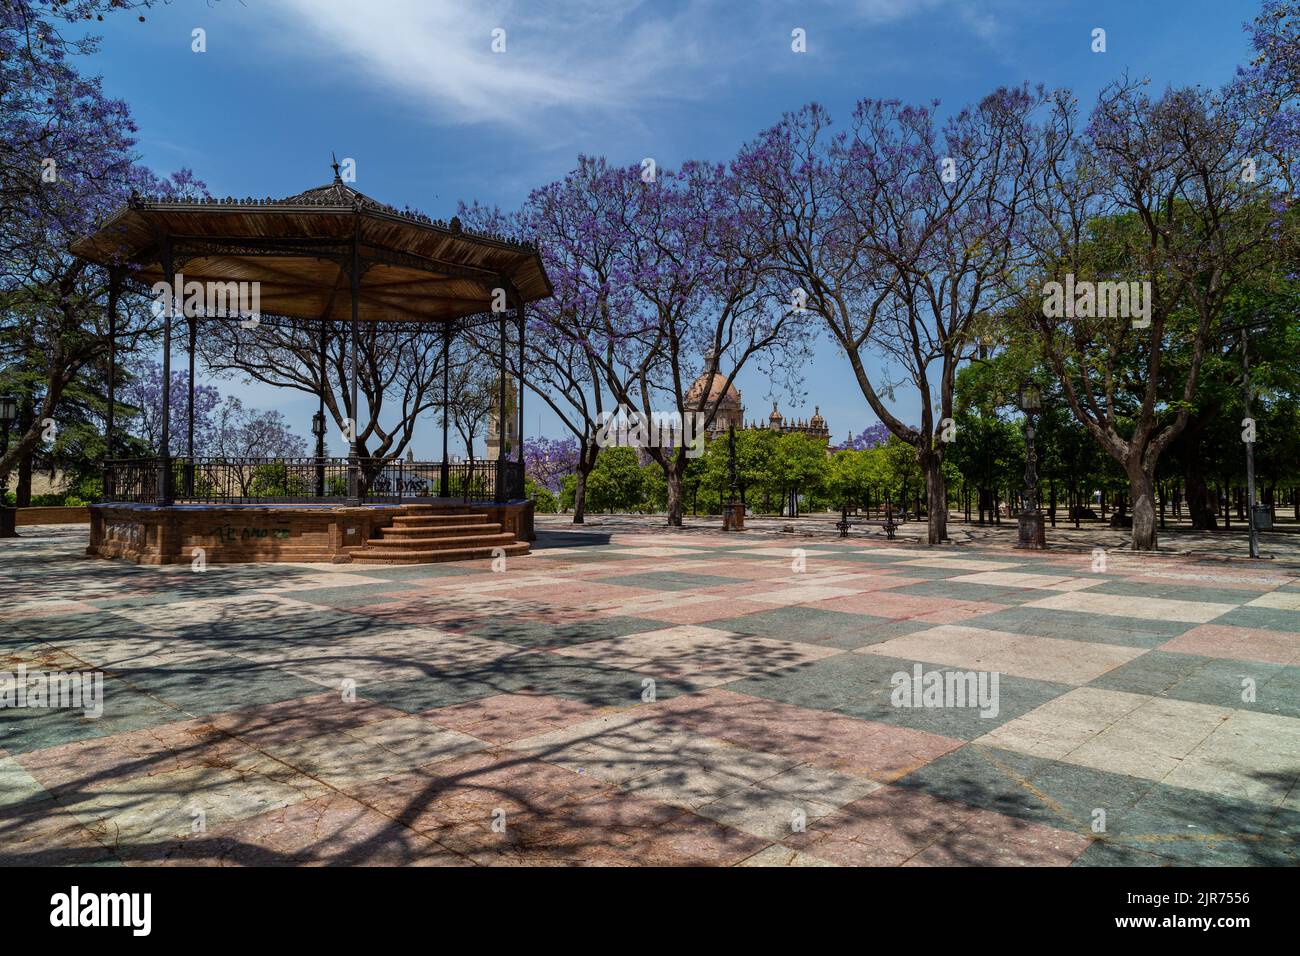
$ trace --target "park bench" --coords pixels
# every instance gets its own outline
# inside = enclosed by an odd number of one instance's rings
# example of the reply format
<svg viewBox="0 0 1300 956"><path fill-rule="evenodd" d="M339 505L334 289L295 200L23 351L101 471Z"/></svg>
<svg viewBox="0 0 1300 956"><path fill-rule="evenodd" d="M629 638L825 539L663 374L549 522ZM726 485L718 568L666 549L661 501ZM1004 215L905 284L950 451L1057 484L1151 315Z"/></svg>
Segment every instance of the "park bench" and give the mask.
<svg viewBox="0 0 1300 956"><path fill-rule="evenodd" d="M840 534L841 539L847 537L851 529L856 526L877 526L883 528L888 540L893 540L899 523L894 520L896 516L891 509L887 511L884 519L871 519L850 521L848 516L847 509L843 509L840 521L836 523L836 527ZM903 523L907 520L906 510L897 514Z"/></svg>

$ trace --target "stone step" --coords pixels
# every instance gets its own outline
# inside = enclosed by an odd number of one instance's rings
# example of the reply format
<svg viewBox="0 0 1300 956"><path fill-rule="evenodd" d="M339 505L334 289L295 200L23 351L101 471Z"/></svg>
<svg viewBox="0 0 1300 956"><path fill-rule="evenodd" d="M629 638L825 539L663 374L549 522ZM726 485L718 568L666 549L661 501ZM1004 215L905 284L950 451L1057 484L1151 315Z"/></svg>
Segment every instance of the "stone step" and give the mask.
<svg viewBox="0 0 1300 956"><path fill-rule="evenodd" d="M410 564L479 559L491 559L496 548L501 548L507 556L527 555L529 549L528 542L516 542L511 544L488 547L468 547L431 550L381 549L371 549L359 550L352 553L352 562L363 564Z"/></svg>
<svg viewBox="0 0 1300 956"><path fill-rule="evenodd" d="M486 514L466 511L453 513L425 513L410 515L406 514L395 516L393 520L394 526L429 526L443 524L465 523L470 518L482 520L487 518Z"/></svg>
<svg viewBox="0 0 1300 956"><path fill-rule="evenodd" d="M415 537L441 537L500 533L502 529L501 523L485 523L442 525L387 527L380 530L383 539Z"/></svg>
<svg viewBox="0 0 1300 956"><path fill-rule="evenodd" d="M489 547L517 543L514 535L507 533L490 533L486 534L440 537L415 537L372 539L365 546L365 551L390 549L409 550L436 550L448 548L473 547L485 546Z"/></svg>

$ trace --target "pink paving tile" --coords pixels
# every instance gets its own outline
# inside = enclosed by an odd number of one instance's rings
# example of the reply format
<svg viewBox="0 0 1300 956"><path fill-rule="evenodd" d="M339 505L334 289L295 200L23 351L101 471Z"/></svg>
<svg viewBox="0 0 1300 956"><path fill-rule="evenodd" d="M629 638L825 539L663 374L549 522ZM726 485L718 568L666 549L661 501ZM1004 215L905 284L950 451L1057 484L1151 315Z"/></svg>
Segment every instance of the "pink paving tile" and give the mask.
<svg viewBox="0 0 1300 956"><path fill-rule="evenodd" d="M448 602L447 594L430 596L411 601L386 605L370 605L348 608L345 612L391 624L414 624L431 628L453 630L489 612L482 608L472 608ZM516 612L509 602L502 602L501 607L510 607L510 613Z"/></svg>
<svg viewBox="0 0 1300 956"><path fill-rule="evenodd" d="M84 602L70 599L46 599L44 600L19 600L7 605L0 613L0 621L9 620L29 620L50 617L69 616L75 614L93 614L102 613L102 609Z"/></svg>
<svg viewBox="0 0 1300 956"><path fill-rule="evenodd" d="M217 766L254 753L250 748L214 728L207 719L196 719L103 737L92 738L21 754L16 759L27 772L52 793L58 794L138 777L165 773L202 764Z"/></svg>
<svg viewBox="0 0 1300 956"><path fill-rule="evenodd" d="M1177 576L1150 574L1126 575L1126 581L1137 583L1148 583L1166 585L1173 583L1195 586L1199 583L1210 585L1217 589L1235 589L1262 594L1273 589L1274 585L1267 585L1247 579L1238 579L1228 574L1224 574L1217 570L1208 571L1204 582Z"/></svg>
<svg viewBox="0 0 1300 956"><path fill-rule="evenodd" d="M205 719L213 726L254 746L286 743L331 732L345 730L386 719L409 716L403 712L359 698L354 702L343 701L341 693L325 693L211 716Z"/></svg>
<svg viewBox="0 0 1300 956"><path fill-rule="evenodd" d="M1087 837L900 788L885 787L815 822L806 833L796 834L783 841L786 846L838 864L861 865L915 861L917 865L939 863L977 865L1067 865L1090 844Z"/></svg>
<svg viewBox="0 0 1300 956"><path fill-rule="evenodd" d="M505 833L494 833L486 823L461 824L443 831L438 839L484 865L582 865L675 866L734 865L768 846L769 841L675 807L612 790L545 810L507 815Z"/></svg>
<svg viewBox="0 0 1300 956"><path fill-rule="evenodd" d="M957 623L979 615L1005 610L1009 605L977 601L967 601L893 593L889 591L877 591L812 603L808 606L851 613L861 613L898 620L914 620L926 623Z"/></svg>
<svg viewBox="0 0 1300 956"><path fill-rule="evenodd" d="M734 865L770 845L770 841L704 818L691 812L658 829L653 835L636 843L631 849L632 858L638 865L653 866L675 866Z"/></svg>
<svg viewBox="0 0 1300 956"><path fill-rule="evenodd" d="M1159 650L1212 657L1260 661L1281 664L1300 664L1300 642L1294 633L1216 624L1201 624L1159 646Z"/></svg>
<svg viewBox="0 0 1300 956"><path fill-rule="evenodd" d="M987 813L968 830L948 832L904 865L913 866L1068 866L1087 849L1092 840L1082 835L1026 822L995 813Z"/></svg>
<svg viewBox="0 0 1300 956"><path fill-rule="evenodd" d="M494 830L488 820L455 824L440 831L439 840L483 865L643 865L650 846L667 844L672 833L691 829L691 815L681 809L611 790L549 808L508 814L503 819L506 828ZM706 862L712 863L727 855L724 846L727 834L717 832L716 851ZM680 863L685 854L659 853L661 863Z"/></svg>
<svg viewBox="0 0 1300 956"><path fill-rule="evenodd" d="M428 710L422 715L441 727L455 730L492 743L505 743L550 732L591 718L598 711L589 705L559 697L521 694L501 694L469 702Z"/></svg>
<svg viewBox="0 0 1300 956"><path fill-rule="evenodd" d="M507 818L537 813L611 789L606 783L509 751L481 751L411 772L347 788L350 795L374 809L438 840L442 832L458 824L490 824L495 810L505 812Z"/></svg>
<svg viewBox="0 0 1300 956"><path fill-rule="evenodd" d="M595 620L605 616L604 610L581 607L554 607L538 604L522 605L511 614L515 618L552 624L556 626L571 625L578 622Z"/></svg>
<svg viewBox="0 0 1300 956"><path fill-rule="evenodd" d="M722 599L743 599L758 594L765 594L799 583L795 581L796 575L788 573L763 580L693 589L691 593L710 595ZM771 610L771 603L763 605L766 610Z"/></svg>
<svg viewBox="0 0 1300 956"><path fill-rule="evenodd" d="M540 601L550 605L577 606L616 600L628 600L659 595L663 591L594 581L576 581L570 585L543 584L514 589L508 592L511 599Z"/></svg>
<svg viewBox="0 0 1300 956"><path fill-rule="evenodd" d="M772 609L771 604L737 598L733 599L659 608L637 613L638 617L675 624L697 624ZM770 590L770 585L764 585L763 590Z"/></svg>
<svg viewBox="0 0 1300 956"><path fill-rule="evenodd" d="M931 733L833 714L715 688L658 702L646 714L657 723L727 741L748 749L787 757L845 773L886 782L894 780L961 746L962 741Z"/></svg>
<svg viewBox="0 0 1300 956"><path fill-rule="evenodd" d="M41 801L35 804L7 808L0 820L0 867L30 865L53 866L90 864L108 858L108 851L80 821L69 812L49 801Z"/></svg>
<svg viewBox="0 0 1300 956"><path fill-rule="evenodd" d="M340 793L333 793L267 812L209 832L159 845L127 849L122 855L129 862L216 866L256 865L427 866L472 865L464 857Z"/></svg>
<svg viewBox="0 0 1300 956"><path fill-rule="evenodd" d="M883 570L854 574L849 578L830 582L830 586L852 589L860 592L869 593L904 587L915 584L929 583L929 579L905 576L902 572Z"/></svg>
<svg viewBox="0 0 1300 956"><path fill-rule="evenodd" d="M791 568L792 557L789 561L776 561L769 559L758 562L730 561L720 561L715 570L707 570L700 566L700 562L694 562L698 571L717 574L728 577L745 579L755 584L770 587L767 582L774 580L793 580L800 575ZM702 588L702 592L709 593L743 586L733 584Z"/></svg>

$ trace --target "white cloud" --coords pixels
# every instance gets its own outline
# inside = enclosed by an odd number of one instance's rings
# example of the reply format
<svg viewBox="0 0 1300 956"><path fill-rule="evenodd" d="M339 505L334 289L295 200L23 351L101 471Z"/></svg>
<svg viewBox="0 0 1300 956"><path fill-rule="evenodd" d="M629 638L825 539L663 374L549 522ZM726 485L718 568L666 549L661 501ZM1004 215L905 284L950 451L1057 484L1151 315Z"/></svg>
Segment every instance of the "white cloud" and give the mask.
<svg viewBox="0 0 1300 956"><path fill-rule="evenodd" d="M826 0L813 7L770 0L444 0L280 0L275 7L284 29L264 40L315 58L318 63L418 102L439 122L501 124L544 132L558 120L586 122L602 115L634 119L637 114L669 102L703 98L716 87L753 72L756 51L784 48L791 24L815 11L824 31L832 20L886 25L918 17L941 15L945 8L970 22L969 8L960 0ZM492 30L506 30L506 53L491 52ZM971 23L977 33L987 34L989 23Z"/></svg>
<svg viewBox="0 0 1300 956"><path fill-rule="evenodd" d="M411 96L436 109L441 120L466 123L491 122L542 127L550 110L636 110L639 103L661 95L689 95L686 77L703 61L697 25L712 4L689 6L667 16L645 0L535 0L531 2L433 0L282 0L279 10L299 52L318 52L322 62L336 61L399 94ZM492 30L505 29L506 52L492 52Z"/></svg>

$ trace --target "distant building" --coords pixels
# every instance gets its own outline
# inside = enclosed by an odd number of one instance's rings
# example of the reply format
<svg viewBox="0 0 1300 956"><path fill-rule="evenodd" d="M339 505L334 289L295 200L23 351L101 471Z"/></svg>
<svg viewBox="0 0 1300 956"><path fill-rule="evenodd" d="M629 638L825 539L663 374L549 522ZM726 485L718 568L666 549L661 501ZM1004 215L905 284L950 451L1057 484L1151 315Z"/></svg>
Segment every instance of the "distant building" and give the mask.
<svg viewBox="0 0 1300 956"><path fill-rule="evenodd" d="M710 439L727 432L730 426L734 425L739 429L743 428L743 407L739 390L732 384L724 388L727 376L715 372L705 404L706 408L716 403L716 414L706 430L706 437ZM687 411L697 408L703 395L707 378L709 374L707 370L689 387L685 397L685 407Z"/></svg>
<svg viewBox="0 0 1300 956"><path fill-rule="evenodd" d="M819 406L815 406L814 415L807 420L801 419L786 421L783 415L779 412L777 403L773 402L772 410L766 423L754 422L746 427L753 428L765 428L783 433L801 433L817 439L829 441L830 437L830 429L825 419L820 415Z"/></svg>
<svg viewBox="0 0 1300 956"><path fill-rule="evenodd" d="M507 378L505 393L506 416L507 420L505 432L507 451L514 452L518 446L518 408L514 378ZM489 412L486 442L488 461L497 459L500 448L500 438L498 425L499 405L494 399ZM498 393L498 388L494 381L491 392L495 397Z"/></svg>
<svg viewBox="0 0 1300 956"><path fill-rule="evenodd" d="M717 411L705 434L710 438L726 433L733 423L737 429L768 429L782 433L801 433L820 440L830 441L830 429L824 417L820 415L819 406L815 406L814 415L809 419L787 420L779 411L775 401L766 422L755 421L746 425L744 421L744 407L740 390L733 384L725 387L726 375L715 373L709 388L706 406L716 404ZM704 390L709 373L707 369L689 388L686 395L686 406L688 410L697 407Z"/></svg>

